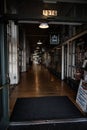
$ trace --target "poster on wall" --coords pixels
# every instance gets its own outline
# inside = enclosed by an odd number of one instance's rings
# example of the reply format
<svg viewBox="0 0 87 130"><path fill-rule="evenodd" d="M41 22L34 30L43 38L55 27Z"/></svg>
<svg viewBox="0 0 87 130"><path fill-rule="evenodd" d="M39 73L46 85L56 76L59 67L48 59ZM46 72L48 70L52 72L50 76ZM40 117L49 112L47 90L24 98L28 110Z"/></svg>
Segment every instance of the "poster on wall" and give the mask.
<svg viewBox="0 0 87 130"><path fill-rule="evenodd" d="M59 43L59 35L53 34L55 35L50 35L50 44L54 45L58 45Z"/></svg>

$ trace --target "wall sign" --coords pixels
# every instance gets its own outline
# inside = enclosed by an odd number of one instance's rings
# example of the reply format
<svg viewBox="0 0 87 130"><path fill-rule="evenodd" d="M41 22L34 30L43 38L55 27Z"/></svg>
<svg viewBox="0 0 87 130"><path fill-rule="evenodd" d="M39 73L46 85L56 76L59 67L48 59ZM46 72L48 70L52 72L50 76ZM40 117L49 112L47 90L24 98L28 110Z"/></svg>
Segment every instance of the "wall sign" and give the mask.
<svg viewBox="0 0 87 130"><path fill-rule="evenodd" d="M59 44L59 35L54 35L56 34L50 36L50 44L56 45Z"/></svg>

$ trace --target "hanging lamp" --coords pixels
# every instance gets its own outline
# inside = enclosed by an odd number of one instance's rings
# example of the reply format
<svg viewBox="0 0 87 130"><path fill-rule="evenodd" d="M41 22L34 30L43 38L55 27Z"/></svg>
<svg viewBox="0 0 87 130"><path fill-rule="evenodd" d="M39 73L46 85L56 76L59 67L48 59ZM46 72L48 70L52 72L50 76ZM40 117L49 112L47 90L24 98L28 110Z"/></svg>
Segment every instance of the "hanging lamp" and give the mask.
<svg viewBox="0 0 87 130"><path fill-rule="evenodd" d="M49 25L45 22L44 22L40 24L39 27L40 28L44 29L49 28Z"/></svg>

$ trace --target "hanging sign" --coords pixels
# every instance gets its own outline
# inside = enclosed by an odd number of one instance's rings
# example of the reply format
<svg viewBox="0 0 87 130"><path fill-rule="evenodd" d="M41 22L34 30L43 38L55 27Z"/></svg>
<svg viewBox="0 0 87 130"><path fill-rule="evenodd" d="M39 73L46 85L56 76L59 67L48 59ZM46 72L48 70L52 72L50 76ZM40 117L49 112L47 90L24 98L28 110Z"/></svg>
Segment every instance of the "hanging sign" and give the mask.
<svg viewBox="0 0 87 130"><path fill-rule="evenodd" d="M59 44L59 35L54 35L56 34L50 36L50 44L56 45Z"/></svg>

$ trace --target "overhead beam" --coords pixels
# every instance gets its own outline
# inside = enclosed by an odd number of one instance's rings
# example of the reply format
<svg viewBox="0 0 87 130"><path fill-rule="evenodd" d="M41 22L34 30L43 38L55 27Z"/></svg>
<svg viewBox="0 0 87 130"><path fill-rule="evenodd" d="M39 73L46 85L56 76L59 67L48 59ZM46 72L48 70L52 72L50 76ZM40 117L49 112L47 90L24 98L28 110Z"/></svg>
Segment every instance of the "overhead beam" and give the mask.
<svg viewBox="0 0 87 130"><path fill-rule="evenodd" d="M43 20L49 22L74 22L77 23L75 22L82 23L86 23L87 25L87 16L83 17L71 17L63 16L59 16L55 18L46 19L39 17L35 16L37 17L32 17L26 16L28 17L24 16L20 16L13 14L15 15L11 14L9 15L5 15L4 19L5 21L8 20L20 21L20 24L22 20L22 22L25 21L28 23L28 20L30 22L31 21L37 23L41 22Z"/></svg>
<svg viewBox="0 0 87 130"><path fill-rule="evenodd" d="M44 3L55 3L59 2L70 3L83 3L83 4L87 3L87 0L43 0Z"/></svg>
<svg viewBox="0 0 87 130"><path fill-rule="evenodd" d="M62 2L69 3L87 3L87 0L58 0L58 2Z"/></svg>

